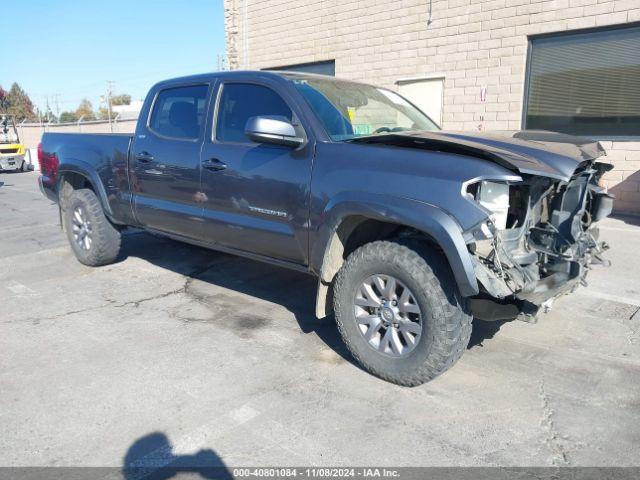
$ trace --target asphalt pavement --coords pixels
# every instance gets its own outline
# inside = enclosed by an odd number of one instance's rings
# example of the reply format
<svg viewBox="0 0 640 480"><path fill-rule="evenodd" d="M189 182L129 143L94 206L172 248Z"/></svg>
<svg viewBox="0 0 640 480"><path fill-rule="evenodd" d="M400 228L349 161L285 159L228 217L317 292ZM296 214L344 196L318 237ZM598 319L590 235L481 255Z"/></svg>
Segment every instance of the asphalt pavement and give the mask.
<svg viewBox="0 0 640 480"><path fill-rule="evenodd" d="M321 466L326 465L459 466L611 466L640 465L640 218L610 218L602 223L602 237L611 244L609 269L597 267L590 273L589 286L561 299L537 324L475 322L471 344L459 364L436 380L417 388L402 388L374 378L354 364L342 345L332 319L314 319L315 280L309 276L246 259L218 253L137 232L127 234L119 262L95 269L77 263L58 224L57 207L41 195L36 184L37 173L0 174L0 466L121 466L126 458L154 462L182 456L232 466Z"/></svg>

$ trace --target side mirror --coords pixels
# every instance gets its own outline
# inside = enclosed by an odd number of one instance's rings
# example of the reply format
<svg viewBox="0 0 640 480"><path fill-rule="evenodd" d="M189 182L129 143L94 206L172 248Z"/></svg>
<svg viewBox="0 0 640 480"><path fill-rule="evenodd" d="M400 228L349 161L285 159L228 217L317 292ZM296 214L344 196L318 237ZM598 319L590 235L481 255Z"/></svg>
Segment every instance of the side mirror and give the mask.
<svg viewBox="0 0 640 480"><path fill-rule="evenodd" d="M267 143L294 147L298 147L304 143L304 139L298 136L294 126L283 117L273 116L256 116L248 118L245 128L245 134L251 140L258 143Z"/></svg>

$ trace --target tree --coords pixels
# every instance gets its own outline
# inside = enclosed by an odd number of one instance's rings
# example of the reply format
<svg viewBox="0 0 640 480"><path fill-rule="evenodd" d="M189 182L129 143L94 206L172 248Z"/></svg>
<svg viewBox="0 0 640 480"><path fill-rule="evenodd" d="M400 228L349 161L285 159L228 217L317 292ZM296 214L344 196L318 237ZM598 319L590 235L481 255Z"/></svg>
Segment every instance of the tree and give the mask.
<svg viewBox="0 0 640 480"><path fill-rule="evenodd" d="M125 94L119 94L121 95L116 95L111 97L111 104L112 106L121 105L130 105L131 103L131 95Z"/></svg>
<svg viewBox="0 0 640 480"><path fill-rule="evenodd" d="M98 119L103 120L108 120L109 118L109 112L107 108L105 107L101 107L98 112ZM111 112L111 117L112 121L115 117L117 115L113 113L115 112Z"/></svg>
<svg viewBox="0 0 640 480"><path fill-rule="evenodd" d="M35 120L36 116L34 110L34 106L28 95L17 83L13 83L13 84L8 92L0 88L0 112L6 114L15 116L16 123L25 120Z"/></svg>
<svg viewBox="0 0 640 480"><path fill-rule="evenodd" d="M96 119L91 102L85 98L81 100L81 101L78 107L75 112L76 117L79 119L84 116L83 121L95 120Z"/></svg>
<svg viewBox="0 0 640 480"><path fill-rule="evenodd" d="M76 122L77 120L76 114L74 112L66 111L61 113L59 119L60 123L63 123Z"/></svg>
<svg viewBox="0 0 640 480"><path fill-rule="evenodd" d="M7 96L9 94L0 86L0 112L5 113L9 105Z"/></svg>

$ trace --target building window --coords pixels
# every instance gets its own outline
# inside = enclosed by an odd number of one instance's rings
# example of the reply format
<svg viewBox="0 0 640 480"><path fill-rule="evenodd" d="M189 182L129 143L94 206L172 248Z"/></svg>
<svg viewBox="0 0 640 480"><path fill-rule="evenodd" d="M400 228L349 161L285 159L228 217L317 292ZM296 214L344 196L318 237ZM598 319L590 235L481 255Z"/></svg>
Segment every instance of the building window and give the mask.
<svg viewBox="0 0 640 480"><path fill-rule="evenodd" d="M330 76L335 76L335 60L327 61L290 65L264 69L264 70L287 71L292 71L325 75Z"/></svg>
<svg viewBox="0 0 640 480"><path fill-rule="evenodd" d="M531 40L528 64L528 87L526 92L524 121L526 129L542 129L595 137L640 137L640 26L610 29L537 38Z"/></svg>

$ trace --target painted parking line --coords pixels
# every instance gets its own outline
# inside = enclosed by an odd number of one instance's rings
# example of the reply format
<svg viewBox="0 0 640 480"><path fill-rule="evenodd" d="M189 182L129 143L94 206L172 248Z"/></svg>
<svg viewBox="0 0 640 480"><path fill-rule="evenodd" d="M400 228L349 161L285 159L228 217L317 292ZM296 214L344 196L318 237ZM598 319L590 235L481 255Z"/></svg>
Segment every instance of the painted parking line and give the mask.
<svg viewBox="0 0 640 480"><path fill-rule="evenodd" d="M597 227L601 230L608 231L617 231L631 233L640 233L640 228L634 228L616 227L602 226Z"/></svg>
<svg viewBox="0 0 640 480"><path fill-rule="evenodd" d="M611 294L603 292L595 291L591 289L587 290L578 289L575 293L584 296L599 298L599 299L612 301L636 306L640 307L640 298L636 298Z"/></svg>

